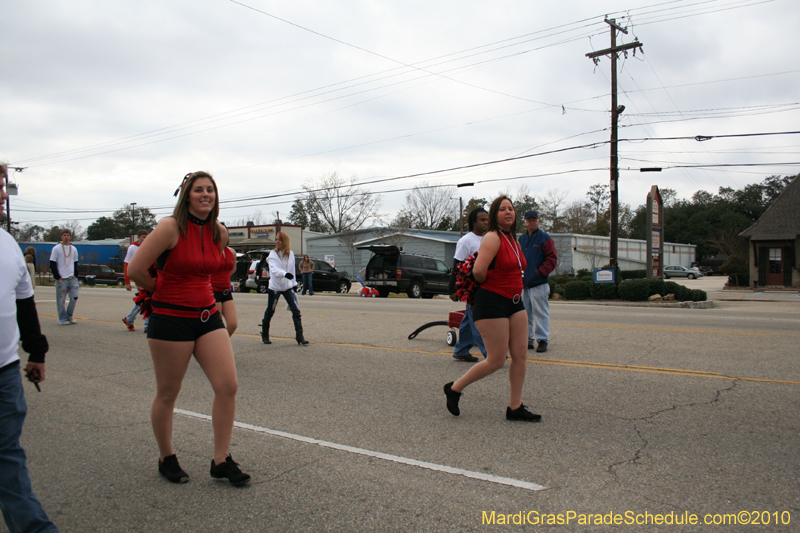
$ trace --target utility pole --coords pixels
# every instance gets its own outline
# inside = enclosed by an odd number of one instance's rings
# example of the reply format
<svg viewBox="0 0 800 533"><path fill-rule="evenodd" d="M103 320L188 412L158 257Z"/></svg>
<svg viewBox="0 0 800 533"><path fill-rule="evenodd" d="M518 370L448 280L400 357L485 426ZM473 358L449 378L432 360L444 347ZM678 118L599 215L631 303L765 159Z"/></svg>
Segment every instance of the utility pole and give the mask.
<svg viewBox="0 0 800 533"><path fill-rule="evenodd" d="M5 212L7 220L7 232L11 235L11 224L12 224L10 212L10 196L19 194L18 193L17 183L10 184L7 172L6 170L3 177L5 181L5 189L7 194L6 203L6 208ZM9 167L15 172L22 172L29 167Z"/></svg>
<svg viewBox="0 0 800 533"><path fill-rule="evenodd" d="M642 44L636 41L618 46L616 44L616 32L628 33L626 29L618 25L614 19L604 19L610 27L611 43L611 48L585 54L598 65L600 56L611 56L611 125L610 166L611 223L610 244L610 264L615 273L615 282L619 285L618 266L618 224L619 212L618 189L619 168L618 161L618 117L624 110L624 106L619 106L617 102L617 65L618 53L632 49L641 48Z"/></svg>
<svg viewBox="0 0 800 533"><path fill-rule="evenodd" d="M129 204L131 205L132 215L133 233L134 237L136 233L136 221L135 208L137 204L136 202Z"/></svg>

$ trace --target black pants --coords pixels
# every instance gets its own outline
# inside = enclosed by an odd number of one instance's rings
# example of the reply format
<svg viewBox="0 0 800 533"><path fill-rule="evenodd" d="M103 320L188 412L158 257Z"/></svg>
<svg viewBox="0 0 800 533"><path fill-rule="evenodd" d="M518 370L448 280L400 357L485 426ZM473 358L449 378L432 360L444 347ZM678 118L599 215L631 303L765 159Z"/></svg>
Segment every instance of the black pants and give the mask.
<svg viewBox="0 0 800 533"><path fill-rule="evenodd" d="M291 309L293 320L300 320L301 314L297 304L297 300L293 289L279 292L268 289L268 305L265 311L263 321L264 326L269 326L272 317L275 313L280 296L282 295Z"/></svg>

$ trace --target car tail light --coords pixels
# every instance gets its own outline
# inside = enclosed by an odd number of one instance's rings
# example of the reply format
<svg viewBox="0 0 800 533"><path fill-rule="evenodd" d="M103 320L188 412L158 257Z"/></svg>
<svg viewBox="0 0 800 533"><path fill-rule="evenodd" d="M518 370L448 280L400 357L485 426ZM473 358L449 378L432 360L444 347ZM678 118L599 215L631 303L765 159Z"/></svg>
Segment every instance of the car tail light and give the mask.
<svg viewBox="0 0 800 533"><path fill-rule="evenodd" d="M254 274L255 272L255 270L248 270L248 274Z"/></svg>
<svg viewBox="0 0 800 533"><path fill-rule="evenodd" d="M402 279L402 270L398 269L396 272L396 279Z"/></svg>

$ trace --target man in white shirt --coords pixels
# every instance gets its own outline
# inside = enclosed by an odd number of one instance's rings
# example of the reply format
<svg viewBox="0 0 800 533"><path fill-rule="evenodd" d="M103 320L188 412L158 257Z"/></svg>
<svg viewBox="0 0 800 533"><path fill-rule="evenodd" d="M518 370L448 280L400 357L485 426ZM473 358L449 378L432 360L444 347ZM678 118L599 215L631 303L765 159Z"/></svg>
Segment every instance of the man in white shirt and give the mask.
<svg viewBox="0 0 800 533"><path fill-rule="evenodd" d="M127 291L131 291L132 289L130 280L127 273L128 265L149 233L147 229L142 229L137 232L138 242L132 242L128 249L124 261L125 286ZM123 323L125 324L129 331L135 331L134 323L136 315L140 313L140 306L135 304L133 308L127 316L122 318ZM147 333L147 329L149 320L149 317L144 319L144 333Z"/></svg>
<svg viewBox="0 0 800 533"><path fill-rule="evenodd" d="M47 339L42 335L34 300L34 293L31 279L19 246L8 233L0 229L0 313L0 506L9 531L59 532L57 528L48 518L33 490L27 468L25 451L20 445L20 438L27 411L20 369L19 344L21 339L23 349L31 355L24 369L28 380L37 385L45 379L45 354L48 350ZM6 197L4 190L5 165L0 165L0 215L3 215L3 204Z"/></svg>
<svg viewBox="0 0 800 533"><path fill-rule="evenodd" d="M455 286L455 273L457 265L479 250L483 236L488 229L489 221L489 216L484 208L478 207L469 212L468 219L469 232L459 239L454 256L454 264L450 284L450 297L453 301L457 301ZM457 343L454 348L453 357L459 361L474 362L479 360L469 353L472 346L477 345L482 354L486 359L486 350L481 337L472 319L472 307L467 304L464 318L460 325Z"/></svg>
<svg viewBox="0 0 800 533"><path fill-rule="evenodd" d="M61 237L62 241L52 249L50 259L50 269L56 281L56 297L59 322L63 325L77 324L73 317L74 308L79 295L80 285L77 275L78 250L70 244L72 235L70 229L63 229ZM65 307L67 296L70 303Z"/></svg>

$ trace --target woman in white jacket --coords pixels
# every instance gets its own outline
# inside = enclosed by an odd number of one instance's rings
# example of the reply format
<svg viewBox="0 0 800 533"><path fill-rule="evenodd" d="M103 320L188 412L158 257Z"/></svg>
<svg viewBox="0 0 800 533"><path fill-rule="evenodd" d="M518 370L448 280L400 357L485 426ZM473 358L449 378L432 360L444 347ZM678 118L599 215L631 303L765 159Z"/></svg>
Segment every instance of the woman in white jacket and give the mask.
<svg viewBox="0 0 800 533"><path fill-rule="evenodd" d="M290 246L290 238L286 233L278 232L275 238L275 249L270 252L267 260L270 276L268 288L268 306L265 311L262 323L262 343L271 344L269 337L270 321L275 312L281 294L291 309L296 335L296 341L300 346L310 344L304 338L300 311L297 304L297 300L294 289L298 282L294 279L295 265L295 258Z"/></svg>

